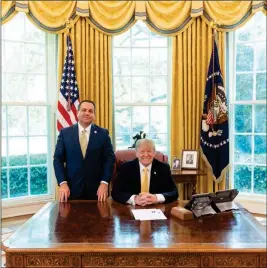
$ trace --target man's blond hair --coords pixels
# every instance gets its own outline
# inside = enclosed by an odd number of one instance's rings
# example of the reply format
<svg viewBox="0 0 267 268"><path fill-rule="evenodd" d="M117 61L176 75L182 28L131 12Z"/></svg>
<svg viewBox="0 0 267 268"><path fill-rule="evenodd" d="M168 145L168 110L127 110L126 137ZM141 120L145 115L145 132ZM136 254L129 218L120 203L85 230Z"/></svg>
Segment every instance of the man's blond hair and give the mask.
<svg viewBox="0 0 267 268"><path fill-rule="evenodd" d="M154 141L151 139L139 139L136 143L135 148L137 151L139 147L144 144L148 144L152 146L154 150L156 150Z"/></svg>

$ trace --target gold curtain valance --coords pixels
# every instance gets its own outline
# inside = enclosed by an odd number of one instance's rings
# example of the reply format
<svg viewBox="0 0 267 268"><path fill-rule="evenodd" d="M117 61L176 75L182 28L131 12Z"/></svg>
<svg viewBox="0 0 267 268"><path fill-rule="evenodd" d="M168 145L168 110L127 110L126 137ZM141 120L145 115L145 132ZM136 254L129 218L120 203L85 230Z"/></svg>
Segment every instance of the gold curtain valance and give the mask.
<svg viewBox="0 0 267 268"><path fill-rule="evenodd" d="M92 26L102 32L109 35L114 35L119 34L126 30L139 19L144 20L151 29L156 32L163 35L176 35L184 31L193 23L196 18L201 16L206 23L210 25L214 22L218 24L218 31L232 31L236 29L246 22L255 12L260 11L267 13L267 1L1 1L2 8L1 19L2 23L6 23L18 12L25 12L30 19L39 27L46 31L56 33L60 33L67 30L67 23L70 22L70 28L74 25L80 17L85 17L87 22Z"/></svg>

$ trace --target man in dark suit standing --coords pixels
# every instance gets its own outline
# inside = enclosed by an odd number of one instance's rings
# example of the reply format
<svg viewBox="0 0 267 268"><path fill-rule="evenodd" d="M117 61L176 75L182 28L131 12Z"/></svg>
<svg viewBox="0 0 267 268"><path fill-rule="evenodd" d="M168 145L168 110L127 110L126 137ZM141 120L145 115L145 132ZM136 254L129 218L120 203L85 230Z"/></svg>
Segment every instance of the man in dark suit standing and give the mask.
<svg viewBox="0 0 267 268"><path fill-rule="evenodd" d="M172 178L171 173L170 166L167 164L159 161L154 158L156 152L154 142L148 139L139 139L136 144L136 159L122 164L115 180L112 191L112 198L121 203L145 206L158 203L168 203L178 199L178 194L176 186Z"/></svg>
<svg viewBox="0 0 267 268"><path fill-rule="evenodd" d="M60 202L66 202L68 198L73 200L76 199L105 201L108 196L108 185L112 175L115 159L112 144L107 130L98 126L93 124L95 117L95 105L93 101L85 100L79 104L77 118L78 116L78 123L70 127L64 128L60 131L57 142L53 161L55 173L59 187L59 198Z"/></svg>

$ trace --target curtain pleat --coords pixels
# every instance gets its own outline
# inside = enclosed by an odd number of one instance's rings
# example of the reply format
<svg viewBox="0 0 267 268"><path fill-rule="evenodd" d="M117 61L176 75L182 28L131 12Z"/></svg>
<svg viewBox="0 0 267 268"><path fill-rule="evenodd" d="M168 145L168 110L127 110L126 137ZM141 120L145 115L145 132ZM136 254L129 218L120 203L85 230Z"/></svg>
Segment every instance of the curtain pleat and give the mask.
<svg viewBox="0 0 267 268"><path fill-rule="evenodd" d="M152 31L162 35L174 36L183 32L200 16L209 25L216 23L218 24L218 30L227 32L235 30L240 27L250 19L256 12L261 11L266 15L267 6L266 1L167 1L71 1L2 1L1 22L5 23L13 17L16 12L25 12L34 24L45 31L56 33L58 34L67 31L68 23L73 27L78 19L84 17L87 23L100 32L109 35L113 35L120 34L127 30L139 19L144 20Z"/></svg>
<svg viewBox="0 0 267 268"><path fill-rule="evenodd" d="M172 61L173 71L172 101L171 136L171 156L181 158L183 149L188 149L199 150L200 146L200 125L205 90L205 86L208 66L212 50L212 29L202 20L198 17L195 22L185 31L181 34L172 38L173 42L173 57ZM213 192L213 180L203 161L200 156L200 168L208 173L207 176L202 176L197 179L197 193ZM224 58L225 48L225 33L218 33L219 49L219 53L221 69L224 70L225 62ZM225 178L220 184L216 183L214 186L216 190L225 188ZM184 185L179 185L179 190L180 198L183 199L183 195ZM191 190L186 188L186 191Z"/></svg>

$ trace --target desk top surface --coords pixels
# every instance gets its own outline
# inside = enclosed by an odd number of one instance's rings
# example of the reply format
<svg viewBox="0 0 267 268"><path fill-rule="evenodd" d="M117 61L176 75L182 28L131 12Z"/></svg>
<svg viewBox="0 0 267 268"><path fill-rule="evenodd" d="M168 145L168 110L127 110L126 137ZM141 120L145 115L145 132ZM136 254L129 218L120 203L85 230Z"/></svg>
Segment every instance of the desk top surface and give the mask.
<svg viewBox="0 0 267 268"><path fill-rule="evenodd" d="M242 208L238 211L226 212L215 215L204 216L186 221L179 220L171 215L170 211L173 206L184 205L182 201L169 204L162 204L148 207L162 209L168 220L142 221L135 220L131 211L133 207L129 205L122 205L109 199L108 202L100 203L96 201L73 201L66 203L51 202L46 205L9 238L4 243L4 250L11 252L23 249L29 251L36 249L59 251L78 251L90 252L123 250L152 251L184 252L213 251L247 251L266 251L266 234L265 229L249 212Z"/></svg>

